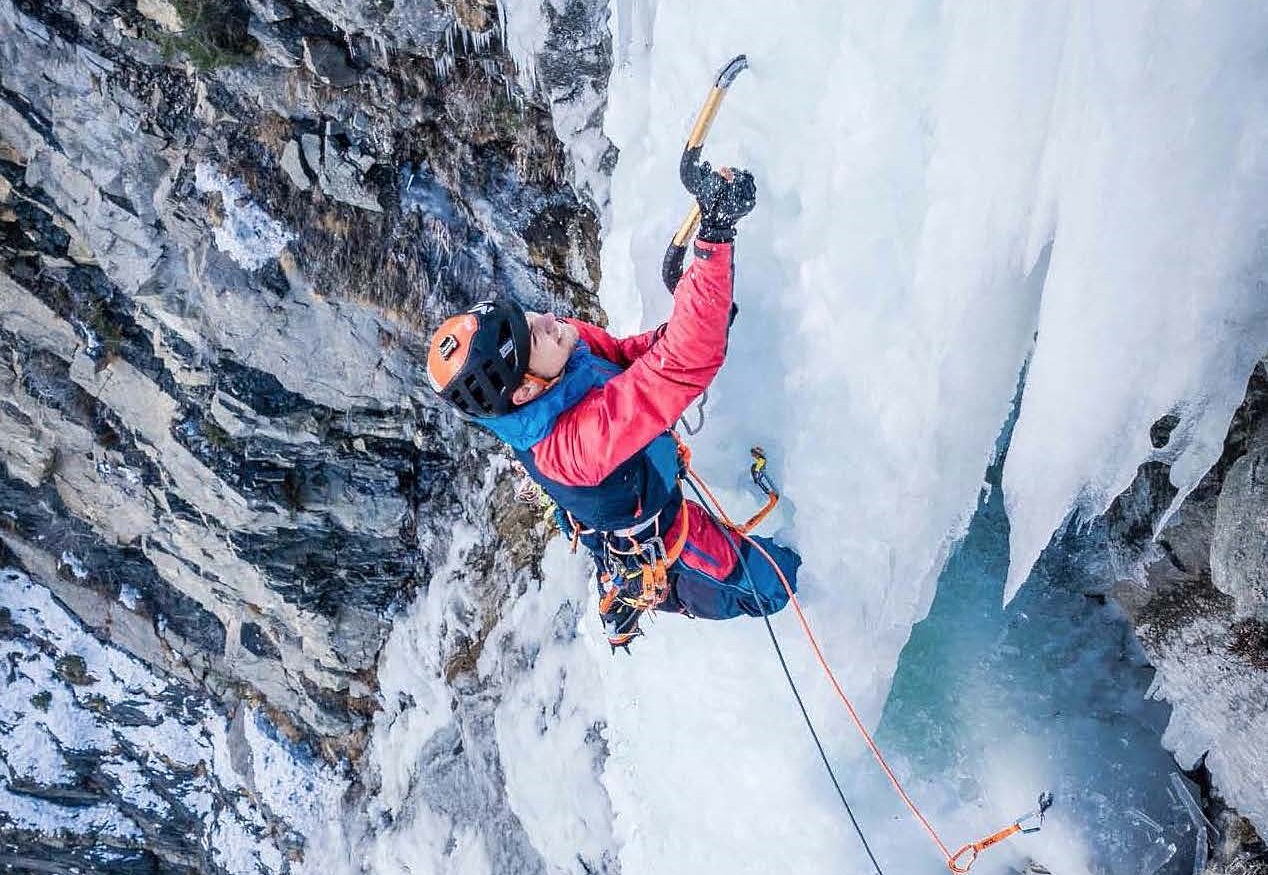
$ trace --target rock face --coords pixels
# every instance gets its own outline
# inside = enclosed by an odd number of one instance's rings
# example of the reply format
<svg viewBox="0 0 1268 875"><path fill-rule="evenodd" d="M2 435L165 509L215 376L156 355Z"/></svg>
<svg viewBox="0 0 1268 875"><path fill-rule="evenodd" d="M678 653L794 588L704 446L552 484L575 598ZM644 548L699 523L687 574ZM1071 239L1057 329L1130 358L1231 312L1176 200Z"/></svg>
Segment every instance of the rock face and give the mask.
<svg viewBox="0 0 1268 875"><path fill-rule="evenodd" d="M458 523L486 532L494 524L485 502L493 441L440 411L421 374L425 338L443 315L485 297L513 295L528 306L597 318L597 222L593 206L578 196L549 108L519 86L491 2L332 2L328 0L0 0L0 565L29 574L90 637L109 643L224 716L249 703L293 740L332 759L359 754L376 701L375 668L395 607L426 589ZM587 45L586 77L606 63L600 3L558 17L550 46ZM471 666L490 621L445 644L456 679ZM535 552L501 542L487 562L531 575ZM2 618L6 654L38 645L29 626ZM191 862L179 842L156 853L170 866L233 870L226 861ZM481 610L492 617L515 584L509 576L484 585ZM549 100L567 110L566 71L555 58ZM101 668L69 661L57 677L69 687ZM42 857L32 832L4 852L28 860ZM591 124L602 107L591 90L580 96Z"/></svg>
<svg viewBox="0 0 1268 875"><path fill-rule="evenodd" d="M1234 417L1221 459L1172 515L1166 516L1175 495L1162 462L1143 465L1132 487L1117 500L1107 516L1111 534L1121 546L1120 579L1113 594L1126 611L1157 673L1153 690L1175 708L1164 741L1186 769L1204 764L1217 794L1263 832L1268 826L1268 773L1263 766L1263 739L1268 738L1268 617L1265 610L1265 583L1268 573L1268 375L1262 362L1251 378L1245 401Z"/></svg>
<svg viewBox="0 0 1268 875"><path fill-rule="evenodd" d="M1245 454L1236 460L1228 470L1217 501L1211 550L1212 581L1217 588L1233 598L1235 612L1240 622L1268 629L1268 488L1268 421L1261 420L1248 440Z"/></svg>
<svg viewBox="0 0 1268 875"><path fill-rule="evenodd" d="M7 780L0 787L0 863L6 871L28 872L118 871L123 872L280 871L288 860L302 860L305 838L323 819L336 815L346 780L337 770L294 757L259 710L242 704L228 720L204 691L151 671L138 660L92 636L44 588L15 571L0 571L0 643L8 660L0 696L0 722L6 727L2 757Z"/></svg>

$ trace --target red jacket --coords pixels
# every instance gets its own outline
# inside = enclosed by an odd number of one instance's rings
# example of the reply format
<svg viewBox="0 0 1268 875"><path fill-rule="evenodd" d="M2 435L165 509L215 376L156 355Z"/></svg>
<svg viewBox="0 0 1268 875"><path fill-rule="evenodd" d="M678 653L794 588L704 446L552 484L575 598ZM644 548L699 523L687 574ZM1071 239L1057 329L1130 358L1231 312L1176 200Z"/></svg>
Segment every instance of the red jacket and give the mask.
<svg viewBox="0 0 1268 875"><path fill-rule="evenodd" d="M544 475L571 486L597 485L617 467L670 427L713 380L724 360L731 313L733 275L732 244L696 241L695 258L676 286L670 320L657 329L618 340L598 326L569 318L593 353L625 368L624 372L594 390L560 416L550 434L531 448L535 463Z"/></svg>

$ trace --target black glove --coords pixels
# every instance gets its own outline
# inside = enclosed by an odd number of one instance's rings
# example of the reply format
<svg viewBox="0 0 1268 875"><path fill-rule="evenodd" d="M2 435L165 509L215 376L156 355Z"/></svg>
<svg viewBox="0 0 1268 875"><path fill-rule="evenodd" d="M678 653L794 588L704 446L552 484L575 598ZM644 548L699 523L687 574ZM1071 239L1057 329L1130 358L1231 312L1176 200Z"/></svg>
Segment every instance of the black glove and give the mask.
<svg viewBox="0 0 1268 875"><path fill-rule="evenodd" d="M730 242L734 240L737 222L754 208L756 201L755 180L750 172L723 167L714 172L708 162L688 159L680 168L680 175L685 186L696 198L701 210L701 219L698 238L708 242Z"/></svg>

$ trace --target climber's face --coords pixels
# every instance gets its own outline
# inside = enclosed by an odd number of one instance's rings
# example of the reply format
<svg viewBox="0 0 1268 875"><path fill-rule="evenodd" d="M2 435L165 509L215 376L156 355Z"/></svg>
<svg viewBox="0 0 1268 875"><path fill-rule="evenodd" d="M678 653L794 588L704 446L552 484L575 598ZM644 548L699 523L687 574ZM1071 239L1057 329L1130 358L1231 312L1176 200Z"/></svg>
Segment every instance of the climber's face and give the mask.
<svg viewBox="0 0 1268 875"><path fill-rule="evenodd" d="M571 324L558 319L553 313L538 313L530 311L525 314L530 332L531 342L527 373L523 383L512 398L515 404L523 404L535 398L551 386L561 374L579 339L577 329Z"/></svg>

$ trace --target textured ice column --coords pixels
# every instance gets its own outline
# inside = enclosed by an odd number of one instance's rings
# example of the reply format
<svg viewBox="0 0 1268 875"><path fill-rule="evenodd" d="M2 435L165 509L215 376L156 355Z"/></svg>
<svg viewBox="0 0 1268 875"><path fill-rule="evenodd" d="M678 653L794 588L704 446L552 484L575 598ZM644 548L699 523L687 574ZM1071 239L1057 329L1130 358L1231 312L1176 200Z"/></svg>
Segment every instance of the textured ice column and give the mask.
<svg viewBox="0 0 1268 875"><path fill-rule="evenodd" d="M1268 34L1268 11L1238 6L1088 4L1071 13L1045 158L1043 200L1057 220L1052 260L1039 315L1038 338L1004 481L1012 529L1012 564L1006 598L1011 598L1054 531L1072 511L1085 516L1100 513L1130 482L1140 464L1154 456L1174 462L1170 473L1182 499L1218 456L1230 417L1242 397L1249 372L1268 346L1268 302L1263 230L1268 214L1268 62L1259 50ZM1169 446L1156 453L1149 443L1149 425L1169 412L1181 417Z"/></svg>

